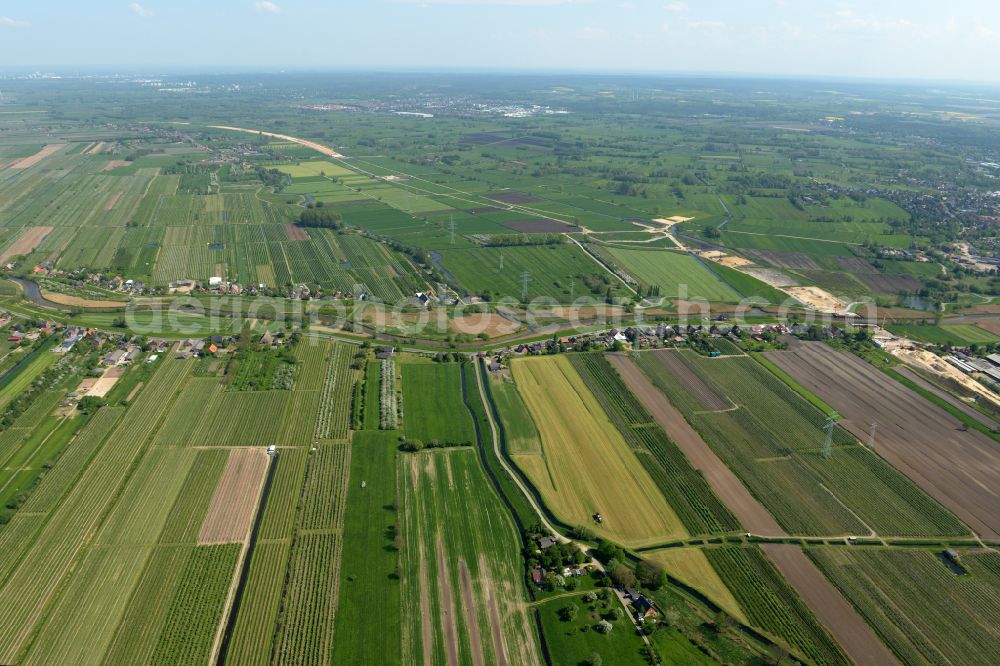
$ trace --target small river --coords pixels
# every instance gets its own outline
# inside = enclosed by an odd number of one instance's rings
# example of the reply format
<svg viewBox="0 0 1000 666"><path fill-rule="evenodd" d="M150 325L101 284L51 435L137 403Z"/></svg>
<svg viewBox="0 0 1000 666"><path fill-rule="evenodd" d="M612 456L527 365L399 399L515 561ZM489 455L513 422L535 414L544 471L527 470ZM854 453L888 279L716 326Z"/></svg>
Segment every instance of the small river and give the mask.
<svg viewBox="0 0 1000 666"><path fill-rule="evenodd" d="M49 300L44 297L37 283L23 278L15 277L9 278L18 283L23 289L25 297L32 302L43 307L60 310L66 309L64 305Z"/></svg>

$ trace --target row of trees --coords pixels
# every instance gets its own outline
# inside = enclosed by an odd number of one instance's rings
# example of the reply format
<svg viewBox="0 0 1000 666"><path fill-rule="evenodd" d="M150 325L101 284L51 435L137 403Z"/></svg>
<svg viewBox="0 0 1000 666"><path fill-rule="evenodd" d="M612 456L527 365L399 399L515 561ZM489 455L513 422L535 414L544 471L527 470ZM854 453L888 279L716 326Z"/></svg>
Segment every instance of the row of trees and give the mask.
<svg viewBox="0 0 1000 666"><path fill-rule="evenodd" d="M339 229L343 227L342 218L339 212L328 208L321 207L305 208L300 214L297 224L300 226L310 228L322 228Z"/></svg>

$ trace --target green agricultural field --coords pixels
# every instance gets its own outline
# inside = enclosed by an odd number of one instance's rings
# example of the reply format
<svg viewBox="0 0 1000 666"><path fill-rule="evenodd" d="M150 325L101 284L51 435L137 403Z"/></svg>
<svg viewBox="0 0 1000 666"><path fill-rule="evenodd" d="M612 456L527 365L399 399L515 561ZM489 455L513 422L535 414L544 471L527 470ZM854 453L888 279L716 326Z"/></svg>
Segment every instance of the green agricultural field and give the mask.
<svg viewBox="0 0 1000 666"><path fill-rule="evenodd" d="M865 534L872 530L882 535L967 535L968 530L949 512L928 497L909 480L838 427L834 431L831 457L822 456L825 414L749 356L710 359L687 352L664 351L644 353L638 363L721 458L790 534Z"/></svg>
<svg viewBox="0 0 1000 666"><path fill-rule="evenodd" d="M271 653L274 640L275 623L279 614L283 591L283 585L289 557L290 543L285 541L260 543L255 548L248 575L245 593L241 603L233 635L227 651L227 660L233 663L266 665L271 663Z"/></svg>
<svg viewBox="0 0 1000 666"><path fill-rule="evenodd" d="M729 267L713 262L705 262L709 269L746 299L762 299L768 303L775 304L793 303L795 301L789 295L751 276Z"/></svg>
<svg viewBox="0 0 1000 666"><path fill-rule="evenodd" d="M566 356L515 359L512 367L514 379L541 437L542 454L520 454L512 457L538 491L550 510L566 524L585 526L602 536L632 546L649 545L688 535L685 525L660 491L656 481L648 472L633 449L610 420ZM594 513L601 513L604 521L598 525L593 518Z"/></svg>
<svg viewBox="0 0 1000 666"><path fill-rule="evenodd" d="M861 550L825 549L806 549L809 555L904 663L993 663L1000 659L1000 644L993 638L996 627L995 619L1000 613L1000 554L986 551L959 551L959 561L966 574L958 575L947 566L939 550L878 548Z"/></svg>
<svg viewBox="0 0 1000 666"><path fill-rule="evenodd" d="M503 427L507 448L507 453L511 455L524 454L541 454L541 442L538 432L510 374L490 374L490 391L496 404Z"/></svg>
<svg viewBox="0 0 1000 666"><path fill-rule="evenodd" d="M401 363L403 394L403 429L408 439L421 439L425 444L435 441L452 444L473 444L475 437L473 426L462 403L461 384L461 366L456 364L409 364Z"/></svg>
<svg viewBox="0 0 1000 666"><path fill-rule="evenodd" d="M321 439L346 439L349 422L351 397L351 392L357 373L351 368L353 349L349 345L331 345L329 355L325 360L325 370L315 429L315 437Z"/></svg>
<svg viewBox="0 0 1000 666"><path fill-rule="evenodd" d="M969 346L973 344L986 345L1000 342L999 337L973 324L957 324L931 325L909 324L894 324L889 327L891 331L897 335L928 343L939 345Z"/></svg>
<svg viewBox="0 0 1000 666"><path fill-rule="evenodd" d="M31 352L21 360L22 365L14 371L6 376L0 386L0 408L4 407L18 396L48 368L58 360L58 356L48 352L49 344Z"/></svg>
<svg viewBox="0 0 1000 666"><path fill-rule="evenodd" d="M343 176L349 176L355 173L346 167L323 160L311 160L309 161L302 161L292 165L282 165L275 167L279 170L295 178L315 176L322 176L332 178Z"/></svg>
<svg viewBox="0 0 1000 666"><path fill-rule="evenodd" d="M211 659L216 630L223 613L232 579L232 572L239 554L240 546L236 544L214 546L201 546L193 550L185 566L184 574L167 611L165 625L154 650L152 659L154 663L175 664L200 663Z"/></svg>
<svg viewBox="0 0 1000 666"><path fill-rule="evenodd" d="M607 275L602 267L575 245L562 244L549 246L443 250L441 264L468 293L485 294L495 298L504 297L520 301L524 300L524 278L527 273L527 300L543 297L552 298L559 302L569 302L589 293L593 296L603 298L608 287L616 291L622 289L621 283ZM588 280L595 285L594 294L589 291Z"/></svg>
<svg viewBox="0 0 1000 666"><path fill-rule="evenodd" d="M633 395L603 354L575 354L570 357L573 366L643 465L663 495L691 534L732 531L739 528L738 521L713 493L700 472L695 470L681 451L666 435L643 405Z"/></svg>
<svg viewBox="0 0 1000 666"><path fill-rule="evenodd" d="M752 624L760 627L773 636L786 643L788 648L812 662L819 664L848 664L848 659L836 643L818 622L812 613L757 547L742 548L705 548L708 560L730 590Z"/></svg>
<svg viewBox="0 0 1000 666"><path fill-rule="evenodd" d="M400 554L394 546L394 532L401 519L396 507L397 489L396 461L398 454L396 433L363 431L355 434L352 441L350 479L343 533L342 565L340 571L340 602L337 610L332 657L335 664L354 664L372 661L383 663L402 663L399 645L401 634L401 586L399 578ZM369 622L372 606L383 609L377 622Z"/></svg>
<svg viewBox="0 0 1000 666"><path fill-rule="evenodd" d="M290 399L290 391L233 392L224 391L215 393L207 404L197 426L188 440L188 444L194 446L269 446L280 441L283 428L283 415Z"/></svg>
<svg viewBox="0 0 1000 666"><path fill-rule="evenodd" d="M645 287L655 286L660 288L660 296L667 298L695 298L718 302L735 302L739 300L738 294L697 259L689 255L665 250L624 249L617 247L609 247L600 249L609 255L614 263Z"/></svg>
<svg viewBox="0 0 1000 666"><path fill-rule="evenodd" d="M518 554L518 538L513 522L494 493L474 451L467 450L443 450L404 455L399 461L399 478L403 489L403 516L398 527L402 548L402 590L404 663L412 663L428 656L434 661L446 660L450 663L501 663L540 664L542 659L533 621L525 604L527 594L523 582L523 564ZM465 527L459 531L452 527L460 523Z"/></svg>

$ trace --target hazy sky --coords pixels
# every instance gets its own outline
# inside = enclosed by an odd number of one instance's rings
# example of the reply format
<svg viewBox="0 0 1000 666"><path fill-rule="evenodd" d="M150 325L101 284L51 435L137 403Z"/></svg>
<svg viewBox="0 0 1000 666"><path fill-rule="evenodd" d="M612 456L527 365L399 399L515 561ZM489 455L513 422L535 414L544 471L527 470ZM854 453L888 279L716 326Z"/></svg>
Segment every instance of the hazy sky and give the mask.
<svg viewBox="0 0 1000 666"><path fill-rule="evenodd" d="M714 72L1000 81L1000 3L996 0L873 0L853 3L822 0L481 0L215 0L0 0L0 71L29 66L115 65L193 66L349 68L613 70L685 72Z"/></svg>

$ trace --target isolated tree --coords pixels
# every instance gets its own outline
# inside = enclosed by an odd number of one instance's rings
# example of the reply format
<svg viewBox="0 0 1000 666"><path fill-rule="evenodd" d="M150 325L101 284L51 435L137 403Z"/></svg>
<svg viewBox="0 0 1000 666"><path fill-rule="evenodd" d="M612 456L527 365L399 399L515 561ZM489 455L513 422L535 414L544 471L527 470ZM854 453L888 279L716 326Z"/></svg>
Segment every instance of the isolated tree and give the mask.
<svg viewBox="0 0 1000 666"><path fill-rule="evenodd" d="M573 621L577 616L579 608L576 604L569 604L559 609L559 616L562 621L567 622Z"/></svg>

